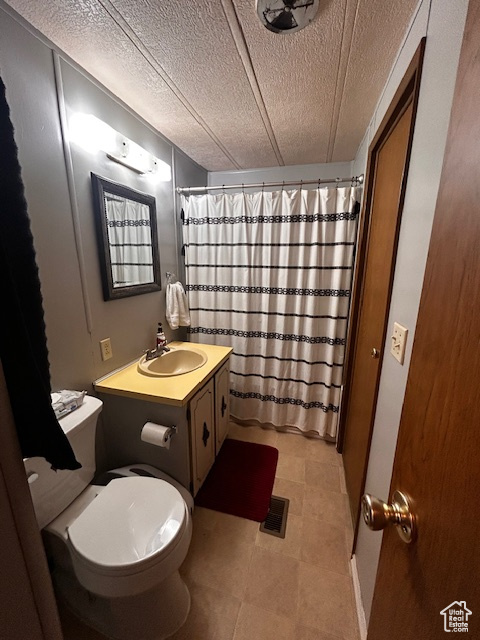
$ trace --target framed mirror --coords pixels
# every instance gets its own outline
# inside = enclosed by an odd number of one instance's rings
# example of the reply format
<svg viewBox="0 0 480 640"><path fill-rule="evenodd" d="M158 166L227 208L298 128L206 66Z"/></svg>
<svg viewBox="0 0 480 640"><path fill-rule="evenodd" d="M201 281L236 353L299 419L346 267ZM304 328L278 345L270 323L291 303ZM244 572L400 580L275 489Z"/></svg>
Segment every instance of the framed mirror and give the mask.
<svg viewBox="0 0 480 640"><path fill-rule="evenodd" d="M161 285L155 198L91 173L96 225L104 301L161 290Z"/></svg>

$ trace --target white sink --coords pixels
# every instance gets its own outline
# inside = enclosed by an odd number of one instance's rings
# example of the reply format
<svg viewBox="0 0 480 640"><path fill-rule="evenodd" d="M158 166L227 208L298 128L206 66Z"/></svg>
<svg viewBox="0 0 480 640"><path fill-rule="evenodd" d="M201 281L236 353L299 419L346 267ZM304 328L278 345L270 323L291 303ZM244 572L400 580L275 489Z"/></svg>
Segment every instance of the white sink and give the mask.
<svg viewBox="0 0 480 640"><path fill-rule="evenodd" d="M162 377L175 376L191 372L203 366L207 361L207 355L199 349L193 348L176 348L172 347L171 350L151 360L146 360L146 356L142 357L138 364L138 371L143 374L156 377Z"/></svg>

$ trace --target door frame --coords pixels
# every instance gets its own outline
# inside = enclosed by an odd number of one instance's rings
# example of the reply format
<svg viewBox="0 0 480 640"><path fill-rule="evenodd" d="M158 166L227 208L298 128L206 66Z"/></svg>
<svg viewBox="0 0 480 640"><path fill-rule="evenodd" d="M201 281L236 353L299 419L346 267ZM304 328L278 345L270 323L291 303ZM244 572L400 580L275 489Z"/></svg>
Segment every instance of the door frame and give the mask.
<svg viewBox="0 0 480 640"><path fill-rule="evenodd" d="M356 354L356 346L360 323L360 316L366 273L366 260L369 248L373 201L378 157L384 143L408 106L412 103L412 119L409 134L405 164L399 196L394 248L388 293L388 302L384 322L381 352L384 356L391 295L393 284L402 212L404 203L410 158L414 132L426 38L423 37L403 77L380 125L369 147L364 187L364 198L359 227L350 313L350 319L347 334L347 345L344 370L342 402L338 428L337 451L343 453L346 431L346 422ZM374 400L362 480L362 494L365 484L367 467L371 443L383 358L378 368ZM355 548L358 525L358 514L357 517L353 550Z"/></svg>

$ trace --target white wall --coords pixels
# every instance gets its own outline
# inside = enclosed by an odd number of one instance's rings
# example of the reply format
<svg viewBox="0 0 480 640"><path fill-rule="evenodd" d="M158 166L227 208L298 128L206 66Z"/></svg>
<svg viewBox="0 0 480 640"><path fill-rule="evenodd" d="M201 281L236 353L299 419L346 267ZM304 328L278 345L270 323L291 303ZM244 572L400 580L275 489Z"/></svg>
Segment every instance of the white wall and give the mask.
<svg viewBox="0 0 480 640"><path fill-rule="evenodd" d="M236 171L229 171L209 172L208 177L208 184L212 186L255 183L282 182L306 180L331 179L347 177L352 177L352 162L346 162L344 163L335 163L313 164L252 169ZM304 188L316 188L315 184Z"/></svg>
<svg viewBox="0 0 480 640"><path fill-rule="evenodd" d="M410 329L404 365L400 365L388 352L384 355L365 490L383 499L388 497L397 437L403 403L422 286L441 171L460 49L468 4L468 0L423 0L400 52L354 163L354 172L364 172L368 147L422 37L427 36L425 55L407 186L401 226L388 326L389 333L395 320ZM372 532L361 522L356 550L356 561L364 608L368 620L370 613L382 536L381 532Z"/></svg>

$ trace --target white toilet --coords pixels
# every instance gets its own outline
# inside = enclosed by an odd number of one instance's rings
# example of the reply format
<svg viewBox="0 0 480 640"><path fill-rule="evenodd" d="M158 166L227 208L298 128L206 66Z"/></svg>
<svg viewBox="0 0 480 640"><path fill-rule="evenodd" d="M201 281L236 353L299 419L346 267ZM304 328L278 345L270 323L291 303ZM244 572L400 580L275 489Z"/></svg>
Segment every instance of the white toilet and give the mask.
<svg viewBox="0 0 480 640"><path fill-rule="evenodd" d="M170 636L185 622L190 606L190 594L178 571L187 553L191 538L193 499L187 490L169 476L149 465L132 465L103 474L102 484L89 484L95 476L95 430L102 403L97 398L86 396L83 405L60 421L82 468L76 471L53 471L43 458L25 459L25 465L38 523L42 530L57 593L81 619L107 636L120 640L161 640Z"/></svg>

